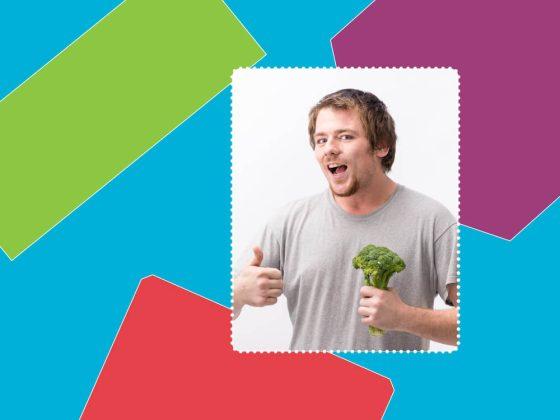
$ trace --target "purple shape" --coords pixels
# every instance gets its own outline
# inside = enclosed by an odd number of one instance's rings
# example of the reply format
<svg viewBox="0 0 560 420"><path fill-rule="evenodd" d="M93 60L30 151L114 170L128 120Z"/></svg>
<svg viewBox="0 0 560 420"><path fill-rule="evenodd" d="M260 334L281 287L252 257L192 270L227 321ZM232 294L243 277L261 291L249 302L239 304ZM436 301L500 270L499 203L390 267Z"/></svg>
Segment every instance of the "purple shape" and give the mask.
<svg viewBox="0 0 560 420"><path fill-rule="evenodd" d="M453 67L459 70L461 97L460 109L461 195L461 223L509 239L516 235L560 194L559 139L557 126L560 94L560 56L558 52L560 4L553 2L475 1L457 2L441 0L376 0L332 40L337 66L400 66Z"/></svg>

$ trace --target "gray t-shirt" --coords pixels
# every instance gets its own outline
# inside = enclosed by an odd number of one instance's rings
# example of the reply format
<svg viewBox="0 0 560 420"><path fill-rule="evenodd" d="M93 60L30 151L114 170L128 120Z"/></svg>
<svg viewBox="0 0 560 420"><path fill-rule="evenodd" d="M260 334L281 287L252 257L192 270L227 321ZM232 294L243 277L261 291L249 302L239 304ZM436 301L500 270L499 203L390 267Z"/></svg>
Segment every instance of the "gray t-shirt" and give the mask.
<svg viewBox="0 0 560 420"><path fill-rule="evenodd" d="M445 207L433 199L398 184L394 193L382 207L367 215L351 215L340 208L329 191L291 203L283 208L265 227L258 242L265 253L261 266L277 268L283 272L284 291L293 328L290 349L298 350L428 350L429 341L420 337L405 333L390 331L379 337L371 337L358 312L360 288L363 284L363 272L352 267L352 259L366 244L385 246L397 253L406 263L406 269L391 278L389 286L395 288L405 303L417 307L432 308L436 294L447 300L447 284L456 283L456 220Z"/></svg>

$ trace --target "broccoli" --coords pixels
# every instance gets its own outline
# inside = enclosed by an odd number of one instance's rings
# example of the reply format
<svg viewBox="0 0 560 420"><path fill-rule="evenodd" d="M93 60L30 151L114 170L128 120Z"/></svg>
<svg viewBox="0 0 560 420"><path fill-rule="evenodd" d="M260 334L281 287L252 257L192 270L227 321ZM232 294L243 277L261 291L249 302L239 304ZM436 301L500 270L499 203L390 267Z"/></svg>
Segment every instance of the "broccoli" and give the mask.
<svg viewBox="0 0 560 420"><path fill-rule="evenodd" d="M400 272L406 268L404 261L395 253L386 247L379 247L371 244L364 247L357 256L353 258L352 262L355 269L362 269L365 277L364 284L368 286L372 286L383 290L387 290L389 280L394 273ZM370 335L375 336L383 335L384 331L373 326L369 326Z"/></svg>

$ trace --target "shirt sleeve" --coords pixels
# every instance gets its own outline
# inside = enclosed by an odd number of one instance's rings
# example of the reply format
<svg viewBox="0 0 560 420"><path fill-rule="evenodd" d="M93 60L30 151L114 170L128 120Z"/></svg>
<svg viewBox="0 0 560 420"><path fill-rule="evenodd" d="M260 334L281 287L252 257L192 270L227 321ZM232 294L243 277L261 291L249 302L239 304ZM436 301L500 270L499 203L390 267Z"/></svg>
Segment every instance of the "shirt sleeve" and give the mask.
<svg viewBox="0 0 560 420"><path fill-rule="evenodd" d="M434 250L435 268L437 280L437 292L442 299L447 303L448 295L447 286L450 284L457 284L457 225L455 222L445 230L436 240L434 244Z"/></svg>

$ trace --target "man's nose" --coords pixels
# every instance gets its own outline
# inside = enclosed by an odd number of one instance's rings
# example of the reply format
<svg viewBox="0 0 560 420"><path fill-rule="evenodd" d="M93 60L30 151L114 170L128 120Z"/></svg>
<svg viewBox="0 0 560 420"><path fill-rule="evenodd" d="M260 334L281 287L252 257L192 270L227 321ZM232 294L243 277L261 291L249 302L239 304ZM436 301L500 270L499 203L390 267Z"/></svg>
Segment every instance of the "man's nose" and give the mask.
<svg viewBox="0 0 560 420"><path fill-rule="evenodd" d="M324 150L325 155L336 155L340 154L340 150L337 143L335 139L329 139L326 144Z"/></svg>

